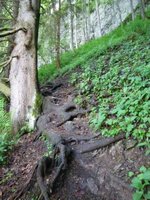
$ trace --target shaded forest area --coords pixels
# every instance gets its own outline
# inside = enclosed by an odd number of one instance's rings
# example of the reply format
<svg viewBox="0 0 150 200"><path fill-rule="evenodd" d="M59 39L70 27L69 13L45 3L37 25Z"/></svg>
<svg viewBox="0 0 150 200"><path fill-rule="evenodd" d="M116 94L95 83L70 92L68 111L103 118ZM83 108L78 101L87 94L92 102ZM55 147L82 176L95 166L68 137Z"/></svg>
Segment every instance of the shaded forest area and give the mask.
<svg viewBox="0 0 150 200"><path fill-rule="evenodd" d="M50 200L70 200L97 200L101 199L108 200L150 200L150 92L150 5L148 0L83 0L63 0L24 0L6 1L0 0L0 137L0 200Z"/></svg>

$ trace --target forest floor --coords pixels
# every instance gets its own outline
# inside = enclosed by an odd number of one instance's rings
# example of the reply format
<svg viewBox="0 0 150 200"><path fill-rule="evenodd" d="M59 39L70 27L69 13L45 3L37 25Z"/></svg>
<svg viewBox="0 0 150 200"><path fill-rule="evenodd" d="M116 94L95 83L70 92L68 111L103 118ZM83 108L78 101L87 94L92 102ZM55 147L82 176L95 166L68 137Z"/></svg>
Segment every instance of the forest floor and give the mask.
<svg viewBox="0 0 150 200"><path fill-rule="evenodd" d="M143 150L136 146L136 142L132 139L124 139L120 141L98 150L88 153L75 155L70 161L66 170L56 187L50 199L53 200L124 200L131 200L133 190L130 185L130 180L128 176L129 171L137 172L140 166L144 165L147 166L150 164L150 158L146 157ZM7 200L19 199L26 200L41 200L42 198L40 190L36 182L36 177L32 176L35 170L37 163L46 152L46 148L42 139L35 140L36 132L34 133L26 134L21 137L18 143L10 154L8 164L0 168L0 200ZM95 134L93 130L91 130L88 124L88 115L86 114L81 116L79 115L59 126L55 126L60 122L59 113L50 112L49 115L49 119L46 120L46 128L52 129L66 137L70 135L73 136L82 137L91 136ZM50 88L47 89L51 94L44 98L45 105L43 109L48 112L50 102L60 107L66 103L67 103L69 98L74 98L75 90L68 81L68 77L65 76L55 80L55 86L58 82L59 87L57 87L53 90ZM71 142L71 148L79 150L86 143L92 143L92 140L85 142ZM30 179L30 185L26 189L24 188ZM33 179L31 185L31 177ZM23 192L22 196L20 192Z"/></svg>

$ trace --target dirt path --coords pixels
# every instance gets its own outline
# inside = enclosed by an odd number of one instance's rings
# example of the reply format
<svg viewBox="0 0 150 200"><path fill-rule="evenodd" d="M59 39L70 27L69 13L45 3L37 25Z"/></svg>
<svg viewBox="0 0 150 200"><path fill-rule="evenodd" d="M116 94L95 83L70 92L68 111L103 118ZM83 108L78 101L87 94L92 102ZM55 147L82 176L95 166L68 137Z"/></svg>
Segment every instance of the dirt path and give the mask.
<svg viewBox="0 0 150 200"><path fill-rule="evenodd" d="M70 159L69 165L63 176L60 177L60 180L52 195L51 200L119 200L128 200L132 199L132 189L129 184L130 183L127 176L128 172L131 171L136 172L141 165L147 165L150 163L150 159L144 156L144 152L136 146L134 140L122 140L106 148L94 151L92 153L78 154L73 157L73 159ZM13 152L9 157L9 162L7 166L0 168L0 199L6 200L14 199L13 195L19 192L30 178L38 160L40 160L46 150L42 140L34 141L35 134L28 135L24 135L20 140ZM48 114L44 114L42 119L39 123L39 127L44 130L54 130L65 137L72 136L82 137L94 135L95 133L89 128L87 114L81 115L77 115L76 117L65 122L61 126L62 117L59 109L55 109L63 106L69 99L73 100L75 92L71 85L67 81L67 77L64 77L61 81L61 85L59 78L55 83L55 87L51 86L47 87L47 91L44 87L43 91L47 96L44 100L43 112ZM40 191L35 179L32 184L20 199L25 200L37 200L42 199ZM85 143L86 142L81 142L78 144L74 142L70 144L72 149L80 150ZM92 144L92 141L88 142Z"/></svg>

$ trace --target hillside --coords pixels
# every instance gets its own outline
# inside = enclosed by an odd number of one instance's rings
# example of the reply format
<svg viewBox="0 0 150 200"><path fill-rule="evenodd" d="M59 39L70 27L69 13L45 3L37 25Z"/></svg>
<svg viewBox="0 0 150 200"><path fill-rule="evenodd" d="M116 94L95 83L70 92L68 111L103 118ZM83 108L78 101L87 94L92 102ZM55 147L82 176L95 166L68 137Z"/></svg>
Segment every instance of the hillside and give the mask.
<svg viewBox="0 0 150 200"><path fill-rule="evenodd" d="M76 100L78 103L84 106L92 107L92 112L90 115L90 123L93 128L101 131L102 135L113 136L121 132L125 132L125 133L141 140L149 137L149 109L150 105L149 96L150 92L149 88L150 66L150 56L149 41L150 27L149 20L142 20L138 18L134 22L130 22L121 26L111 33L99 39L91 41L82 46L77 50L63 54L61 58L62 69L57 71L54 64L43 66L39 71L39 78L41 83L48 81L59 75L62 76L63 73L69 72L71 75L70 82L77 87L78 93ZM74 69L72 72L71 70L77 67L79 72L74 73Z"/></svg>
<svg viewBox="0 0 150 200"><path fill-rule="evenodd" d="M13 123L9 115L13 113L7 112L9 105L9 97L4 100L4 96L0 96L0 128L1 132L0 137L0 200L94 200L150 200L150 194L150 117L150 15L150 7L146 8L145 19L137 15L134 21L131 21L131 15L116 29L100 38L91 40L71 51L67 51L61 55L61 68L56 68L56 59L50 64L40 66L38 70L38 75L39 83L37 85L32 82L28 82L28 78L23 79L24 74L30 75L33 82L33 74L28 73L27 68L33 65L24 65L29 58L33 58L30 49L31 45L22 46L29 54L22 55L25 62L18 63L20 57L14 56L17 68L16 67L12 78L16 77L22 66L23 72L17 80L19 86L25 83L28 87L25 88L25 100L27 99L31 92L32 84L36 87L37 94L34 93L31 99L35 101L34 107L28 106L26 107L32 117L36 119L35 128L30 128L29 123L35 121L31 118L27 117L22 127L12 136L12 127ZM23 29L21 36L28 36L27 31ZM18 102L18 106L22 105L25 112L25 102ZM24 92L13 89L18 96ZM48 6L50 1L45 1L41 6ZM77 5L83 2L77 0ZM36 72L35 67L32 72ZM18 112L20 117L22 113ZM18 45L22 45L21 41Z"/></svg>

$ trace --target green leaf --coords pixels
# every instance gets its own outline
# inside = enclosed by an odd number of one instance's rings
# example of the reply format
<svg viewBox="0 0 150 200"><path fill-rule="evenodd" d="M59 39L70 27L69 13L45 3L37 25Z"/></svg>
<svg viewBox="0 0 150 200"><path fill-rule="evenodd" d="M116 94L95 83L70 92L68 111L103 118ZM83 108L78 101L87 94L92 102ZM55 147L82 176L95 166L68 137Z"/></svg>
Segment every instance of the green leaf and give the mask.
<svg viewBox="0 0 150 200"><path fill-rule="evenodd" d="M141 166L143 167L140 167L139 171L141 172L145 172L146 171L146 167L145 166Z"/></svg>
<svg viewBox="0 0 150 200"><path fill-rule="evenodd" d="M133 200L142 200L143 191L136 191L133 195Z"/></svg>
<svg viewBox="0 0 150 200"><path fill-rule="evenodd" d="M130 171L129 173L128 171L128 176L131 177L135 174L134 173Z"/></svg>
<svg viewBox="0 0 150 200"><path fill-rule="evenodd" d="M150 200L150 192L149 190L147 194L144 194L144 198L147 200Z"/></svg>
<svg viewBox="0 0 150 200"><path fill-rule="evenodd" d="M150 169L148 169L144 172L143 177L145 180L149 180L150 182Z"/></svg>
<svg viewBox="0 0 150 200"><path fill-rule="evenodd" d="M138 189L144 188L143 187L141 180L137 177L134 177L136 178L133 178L132 183L131 185L135 188Z"/></svg>

